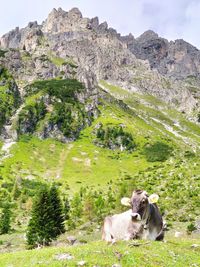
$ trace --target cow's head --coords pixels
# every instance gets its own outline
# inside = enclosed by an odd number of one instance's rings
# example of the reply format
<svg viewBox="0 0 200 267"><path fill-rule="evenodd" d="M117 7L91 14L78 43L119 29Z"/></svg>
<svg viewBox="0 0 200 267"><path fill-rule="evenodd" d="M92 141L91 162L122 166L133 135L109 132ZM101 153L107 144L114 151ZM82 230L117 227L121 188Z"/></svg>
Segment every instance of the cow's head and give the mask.
<svg viewBox="0 0 200 267"><path fill-rule="evenodd" d="M129 206L132 208L132 219L136 221L139 221L143 219L145 215L148 210L150 202L151 203L155 203L157 202L159 197L158 196L157 194L153 194L149 196L148 195L146 191L140 190L135 190L133 193L131 198L122 198L121 201L122 205Z"/></svg>

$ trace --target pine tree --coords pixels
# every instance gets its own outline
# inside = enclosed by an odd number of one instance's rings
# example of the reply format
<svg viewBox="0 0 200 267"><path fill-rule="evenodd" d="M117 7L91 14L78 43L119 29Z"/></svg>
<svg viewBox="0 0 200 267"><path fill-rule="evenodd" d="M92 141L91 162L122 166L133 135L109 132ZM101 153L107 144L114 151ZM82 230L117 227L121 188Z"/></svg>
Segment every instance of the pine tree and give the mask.
<svg viewBox="0 0 200 267"><path fill-rule="evenodd" d="M109 187L108 191L107 192L107 203L108 203L107 207L107 211L109 212L114 209L115 209L115 201L116 203L115 197L113 193L113 191L112 187Z"/></svg>
<svg viewBox="0 0 200 267"><path fill-rule="evenodd" d="M7 202L4 206L0 219L0 234L5 234L9 233L9 232L11 228L11 211L10 206Z"/></svg>
<svg viewBox="0 0 200 267"><path fill-rule="evenodd" d="M95 207L94 203L95 199L94 196L91 191L86 194L88 195L85 195L83 205L83 213L86 219L90 221L95 217Z"/></svg>
<svg viewBox="0 0 200 267"><path fill-rule="evenodd" d="M69 218L70 208L70 204L69 200L65 195L64 200L64 214L65 220L68 220Z"/></svg>
<svg viewBox="0 0 200 267"><path fill-rule="evenodd" d="M103 195L99 194L96 199L94 204L95 206L95 212L98 222L101 222L104 216L105 216L106 206L105 199L101 196Z"/></svg>
<svg viewBox="0 0 200 267"><path fill-rule="evenodd" d="M20 195L21 194L17 181L15 181L15 183L13 187L12 196L13 196L13 200L16 200Z"/></svg>
<svg viewBox="0 0 200 267"><path fill-rule="evenodd" d="M49 198L51 207L51 219L53 223L52 236L55 238L62 233L66 232L65 231L64 220L63 208L61 200L57 189L55 185L53 185L50 190L49 194Z"/></svg>
<svg viewBox="0 0 200 267"><path fill-rule="evenodd" d="M81 198L79 193L75 193L72 200L71 199L70 207L71 205L70 212L70 219L68 221L68 225L69 229L73 229L79 224L80 224L83 211L83 207Z"/></svg>
<svg viewBox="0 0 200 267"><path fill-rule="evenodd" d="M47 187L41 189L38 194L33 204L32 213L32 215L28 225L27 234L27 240L28 248L33 248L40 244L41 245L49 245L49 243L53 240L54 236L52 233L52 229L54 228L54 223L51 216L51 205L49 197L49 192Z"/></svg>

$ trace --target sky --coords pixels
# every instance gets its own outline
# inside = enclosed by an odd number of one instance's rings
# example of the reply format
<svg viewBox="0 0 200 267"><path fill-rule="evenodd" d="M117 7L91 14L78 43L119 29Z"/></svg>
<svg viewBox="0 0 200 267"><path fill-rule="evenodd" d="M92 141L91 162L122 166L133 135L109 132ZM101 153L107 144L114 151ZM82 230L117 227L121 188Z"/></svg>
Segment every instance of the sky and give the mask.
<svg viewBox="0 0 200 267"><path fill-rule="evenodd" d="M110 27L114 28L123 35L131 33L136 37L137 37L145 31L150 29L156 32L161 36L169 40L183 39L200 48L200 0L1 0L0 17L0 36L9 31L17 26L24 27L31 21L37 21L40 23L47 18L52 9L60 7L67 11L74 7L78 7L81 11L84 17L91 17L99 16L100 22L107 21Z"/></svg>

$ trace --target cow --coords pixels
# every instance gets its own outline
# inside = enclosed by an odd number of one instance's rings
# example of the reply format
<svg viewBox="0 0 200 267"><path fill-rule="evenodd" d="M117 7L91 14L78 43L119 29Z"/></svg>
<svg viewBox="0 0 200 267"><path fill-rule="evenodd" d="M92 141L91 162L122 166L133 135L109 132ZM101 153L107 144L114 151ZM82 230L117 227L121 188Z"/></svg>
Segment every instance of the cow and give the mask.
<svg viewBox="0 0 200 267"><path fill-rule="evenodd" d="M131 198L122 198L121 203L126 206L130 206L130 209L122 213L111 216L107 216L104 221L102 232L102 239L108 242L112 242L113 243L117 240L145 239L148 240L163 240L164 236L164 225L162 217L160 212L156 204L159 198L157 194L153 194L149 197L146 191L140 190L134 190Z"/></svg>

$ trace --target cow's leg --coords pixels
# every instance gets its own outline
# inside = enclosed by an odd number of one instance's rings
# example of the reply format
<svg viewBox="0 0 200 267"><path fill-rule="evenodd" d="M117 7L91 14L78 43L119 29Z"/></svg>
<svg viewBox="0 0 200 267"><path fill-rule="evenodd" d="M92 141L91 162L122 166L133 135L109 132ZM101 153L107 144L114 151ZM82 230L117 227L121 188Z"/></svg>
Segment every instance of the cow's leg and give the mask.
<svg viewBox="0 0 200 267"><path fill-rule="evenodd" d="M125 241L129 241L129 240L133 239L133 238L131 234L127 234L124 239Z"/></svg>
<svg viewBox="0 0 200 267"><path fill-rule="evenodd" d="M111 242L111 243L115 242L115 241L111 233L111 222L109 217L106 217L104 221L103 229L102 234L102 240L105 240L107 242Z"/></svg>
<svg viewBox="0 0 200 267"><path fill-rule="evenodd" d="M156 241L163 241L164 237L164 231L162 230L156 238Z"/></svg>
<svg viewBox="0 0 200 267"><path fill-rule="evenodd" d="M126 235L124 239L126 241L132 240L133 239L137 239L138 238L137 233L135 230L134 232L128 233Z"/></svg>
<svg viewBox="0 0 200 267"><path fill-rule="evenodd" d="M103 238L102 239L109 243L115 243L115 239L113 237L109 232L105 232Z"/></svg>
<svg viewBox="0 0 200 267"><path fill-rule="evenodd" d="M116 239L114 238L113 237L111 243L112 241L112 245L114 245L116 243Z"/></svg>

